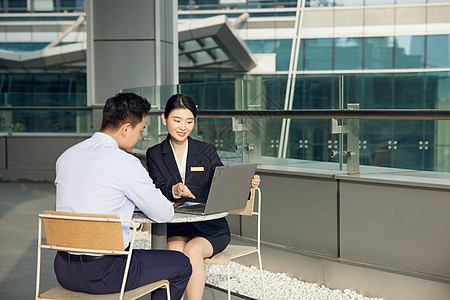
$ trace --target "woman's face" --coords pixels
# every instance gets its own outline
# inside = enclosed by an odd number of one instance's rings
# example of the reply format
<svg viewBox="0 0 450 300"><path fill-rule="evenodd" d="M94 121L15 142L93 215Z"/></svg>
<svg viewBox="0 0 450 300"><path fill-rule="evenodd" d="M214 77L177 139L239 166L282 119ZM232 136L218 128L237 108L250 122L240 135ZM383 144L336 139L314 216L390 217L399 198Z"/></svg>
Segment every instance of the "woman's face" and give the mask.
<svg viewBox="0 0 450 300"><path fill-rule="evenodd" d="M162 120L172 138L176 142L185 142L192 131L194 127L195 121L194 114L188 109L182 108L178 108L172 110L167 118L162 113Z"/></svg>

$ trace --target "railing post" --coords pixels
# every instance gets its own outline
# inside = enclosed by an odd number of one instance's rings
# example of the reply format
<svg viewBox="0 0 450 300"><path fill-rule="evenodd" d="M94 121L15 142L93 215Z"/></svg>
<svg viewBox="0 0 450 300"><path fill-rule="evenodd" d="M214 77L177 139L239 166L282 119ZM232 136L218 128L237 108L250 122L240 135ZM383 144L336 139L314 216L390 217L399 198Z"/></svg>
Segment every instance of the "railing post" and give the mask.
<svg viewBox="0 0 450 300"><path fill-rule="evenodd" d="M348 119L347 124L347 150L346 154L347 158L347 170L349 174L359 174L359 123L360 123L359 119L354 118ZM349 103L347 107L350 111L351 110L359 109L359 103Z"/></svg>

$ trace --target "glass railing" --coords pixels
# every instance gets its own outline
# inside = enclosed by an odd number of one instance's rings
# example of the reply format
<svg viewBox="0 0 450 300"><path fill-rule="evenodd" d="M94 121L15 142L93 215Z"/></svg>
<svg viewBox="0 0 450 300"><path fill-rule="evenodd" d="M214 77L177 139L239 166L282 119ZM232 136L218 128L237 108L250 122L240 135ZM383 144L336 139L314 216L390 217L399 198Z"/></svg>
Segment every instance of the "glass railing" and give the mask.
<svg viewBox="0 0 450 300"><path fill-rule="evenodd" d="M2 93L0 96L0 134L35 133L92 133L92 109L86 105L86 93Z"/></svg>
<svg viewBox="0 0 450 300"><path fill-rule="evenodd" d="M232 1L232 0L220 2L212 1L202 3L198 3L187 0L180 0L178 3L178 12L191 11L216 10L234 11L232 10L249 10L268 9L268 10L296 8L298 0L275 1L271 0L248 0L244 1L240 0ZM448 0L305 0L305 7L315 7L313 8L323 7L361 6L402 5L437 3L446 3Z"/></svg>
<svg viewBox="0 0 450 300"><path fill-rule="evenodd" d="M198 104L199 114L193 136L216 146L223 160L307 167L319 169L350 171L348 161L357 160L358 169L373 172L385 172L387 168L423 171L450 172L450 98L449 72L390 74L313 75L297 76L291 112L304 112L284 119L279 113L284 111L287 81L286 77L273 79L255 78L230 82L213 82L193 84L182 84L171 87L149 87L126 90L138 93L151 101L153 114L150 118L144 138L136 147L143 151L166 138L167 133L159 118L165 102L173 93L183 93L192 96ZM353 104L357 104L362 116L340 117L338 111L345 111ZM357 120L358 130L349 134L348 129L355 126L353 120ZM358 138L349 141L352 134Z"/></svg>
<svg viewBox="0 0 450 300"><path fill-rule="evenodd" d="M257 76L225 82L213 82L127 89L148 99L153 105L146 129L135 148L142 152L166 138L167 132L159 117L168 98L175 93L189 94L198 103L199 115L192 136L216 146L223 160L233 162L256 162L260 164L296 166L307 168L354 172L379 172L407 170L450 173L450 72L424 72L398 74L296 75L292 102L286 101L287 76L267 78ZM0 134L6 135L43 133L66 134L93 133L93 109L86 104L86 94L73 95L3 94L0 98Z"/></svg>

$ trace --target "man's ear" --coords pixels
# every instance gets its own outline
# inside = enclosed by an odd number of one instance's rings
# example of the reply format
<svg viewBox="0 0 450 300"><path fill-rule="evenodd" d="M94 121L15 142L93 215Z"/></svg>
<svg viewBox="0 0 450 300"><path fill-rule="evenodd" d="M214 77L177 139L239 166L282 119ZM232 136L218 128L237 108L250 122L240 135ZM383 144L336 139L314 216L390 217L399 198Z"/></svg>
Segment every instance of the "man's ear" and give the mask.
<svg viewBox="0 0 450 300"><path fill-rule="evenodd" d="M127 137L126 136L128 132L131 128L131 124L130 123L127 123L123 124L120 128L120 132L123 137Z"/></svg>
<svg viewBox="0 0 450 300"><path fill-rule="evenodd" d="M162 118L163 125L167 126L167 121L165 117L164 113L161 114L161 120Z"/></svg>

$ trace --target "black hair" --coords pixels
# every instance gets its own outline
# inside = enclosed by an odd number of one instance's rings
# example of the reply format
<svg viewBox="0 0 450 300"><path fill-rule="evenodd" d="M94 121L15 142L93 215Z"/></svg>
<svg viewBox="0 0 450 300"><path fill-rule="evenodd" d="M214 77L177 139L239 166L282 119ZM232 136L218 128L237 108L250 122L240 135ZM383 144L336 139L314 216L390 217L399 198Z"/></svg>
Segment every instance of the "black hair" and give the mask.
<svg viewBox="0 0 450 300"><path fill-rule="evenodd" d="M130 123L133 128L142 121L143 117L148 113L151 107L150 103L144 98L132 93L119 93L107 100L103 109L103 114L101 130L108 129L116 130L126 123Z"/></svg>
<svg viewBox="0 0 450 300"><path fill-rule="evenodd" d="M197 114L197 109L196 104L193 99L189 96L181 94L173 94L168 100L166 104L164 114L165 118L168 118L170 112L174 109L182 108L187 109L191 111L195 118Z"/></svg>

